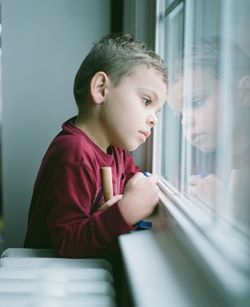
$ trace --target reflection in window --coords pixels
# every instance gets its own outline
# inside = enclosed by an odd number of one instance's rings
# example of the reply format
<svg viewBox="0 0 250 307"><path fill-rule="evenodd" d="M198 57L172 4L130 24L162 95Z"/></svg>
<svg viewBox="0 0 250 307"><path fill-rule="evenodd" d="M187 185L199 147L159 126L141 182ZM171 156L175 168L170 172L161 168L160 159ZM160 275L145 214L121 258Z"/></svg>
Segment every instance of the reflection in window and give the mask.
<svg viewBox="0 0 250 307"><path fill-rule="evenodd" d="M249 34L247 30L250 26L249 14L250 10L250 3L246 0L242 0L239 5L231 1L222 2L214 0L210 1L186 1L184 6L180 0L172 11L168 10L163 24L165 35L164 57L169 67L169 87L168 102L163 111L158 135L161 139L158 143L157 155L161 157L158 167L158 171L166 182L202 210L210 212L215 223L222 222L246 237L250 235L250 86L250 51Z"/></svg>

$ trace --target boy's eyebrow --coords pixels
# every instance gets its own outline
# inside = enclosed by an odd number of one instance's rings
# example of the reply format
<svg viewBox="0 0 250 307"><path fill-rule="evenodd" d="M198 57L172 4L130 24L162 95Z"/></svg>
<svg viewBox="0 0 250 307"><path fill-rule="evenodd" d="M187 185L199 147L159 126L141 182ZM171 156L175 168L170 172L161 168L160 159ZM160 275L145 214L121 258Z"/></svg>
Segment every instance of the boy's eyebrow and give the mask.
<svg viewBox="0 0 250 307"><path fill-rule="evenodd" d="M153 96L154 100L159 100L159 98L157 94L153 89L147 88L142 88L142 90L146 90L149 91L152 96Z"/></svg>

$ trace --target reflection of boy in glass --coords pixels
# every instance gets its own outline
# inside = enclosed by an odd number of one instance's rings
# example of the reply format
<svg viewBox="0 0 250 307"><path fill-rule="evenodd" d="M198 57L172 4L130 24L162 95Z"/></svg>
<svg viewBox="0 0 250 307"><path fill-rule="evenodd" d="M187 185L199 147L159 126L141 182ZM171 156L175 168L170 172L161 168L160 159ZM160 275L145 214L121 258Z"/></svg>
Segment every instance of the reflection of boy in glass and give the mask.
<svg viewBox="0 0 250 307"><path fill-rule="evenodd" d="M187 140L194 146L204 153L211 153L216 151L218 142L218 125L222 116L228 116L222 113L232 107L232 112L227 119L234 122L228 122L228 127L232 127L225 136L228 142L232 141L232 146L233 156L231 157L233 170L243 168L250 165L250 71L249 66L250 60L248 56L244 53L235 45L225 46L217 38L197 44L192 50L190 54L185 55L184 62L181 61L175 66L173 76L170 75L170 82L173 82L169 89L168 103L172 111L182 114L182 122L183 132ZM215 187L216 177L211 175L204 178L195 175L190 177L190 192L202 198L211 198ZM225 52L231 55L233 75L228 76L220 75L220 67L222 56L226 56ZM184 66L185 72L181 73Z"/></svg>

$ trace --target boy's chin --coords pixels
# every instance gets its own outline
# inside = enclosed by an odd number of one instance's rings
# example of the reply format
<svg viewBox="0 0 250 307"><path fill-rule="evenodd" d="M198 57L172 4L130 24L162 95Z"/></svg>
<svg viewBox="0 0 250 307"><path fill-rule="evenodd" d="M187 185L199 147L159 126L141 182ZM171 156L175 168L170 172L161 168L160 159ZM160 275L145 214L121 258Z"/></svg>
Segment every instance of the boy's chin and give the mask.
<svg viewBox="0 0 250 307"><path fill-rule="evenodd" d="M133 151L137 149L141 144L127 144L121 147L123 150L129 151Z"/></svg>
<svg viewBox="0 0 250 307"><path fill-rule="evenodd" d="M113 144L112 145L119 148L123 150L129 151L133 151L137 149L140 146L146 142L140 142L137 140L131 140L128 142L127 143L125 139L125 142L113 142Z"/></svg>
<svg viewBox="0 0 250 307"><path fill-rule="evenodd" d="M204 145L202 146L194 146L197 148L202 152L206 154L213 153L215 150L215 146L209 145Z"/></svg>

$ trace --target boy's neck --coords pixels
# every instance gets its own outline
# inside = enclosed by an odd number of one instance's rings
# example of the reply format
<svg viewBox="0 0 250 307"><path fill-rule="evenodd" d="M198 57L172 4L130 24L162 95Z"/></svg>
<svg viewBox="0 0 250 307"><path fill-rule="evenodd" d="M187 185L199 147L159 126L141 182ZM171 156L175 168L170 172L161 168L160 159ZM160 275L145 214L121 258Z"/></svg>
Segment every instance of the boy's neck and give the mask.
<svg viewBox="0 0 250 307"><path fill-rule="evenodd" d="M98 146L103 152L108 153L108 148L109 150L110 145L106 139L104 134L102 132L104 130L100 127L99 122L92 119L91 120L87 119L83 120L81 116L77 116L75 120L74 125L81 130Z"/></svg>

